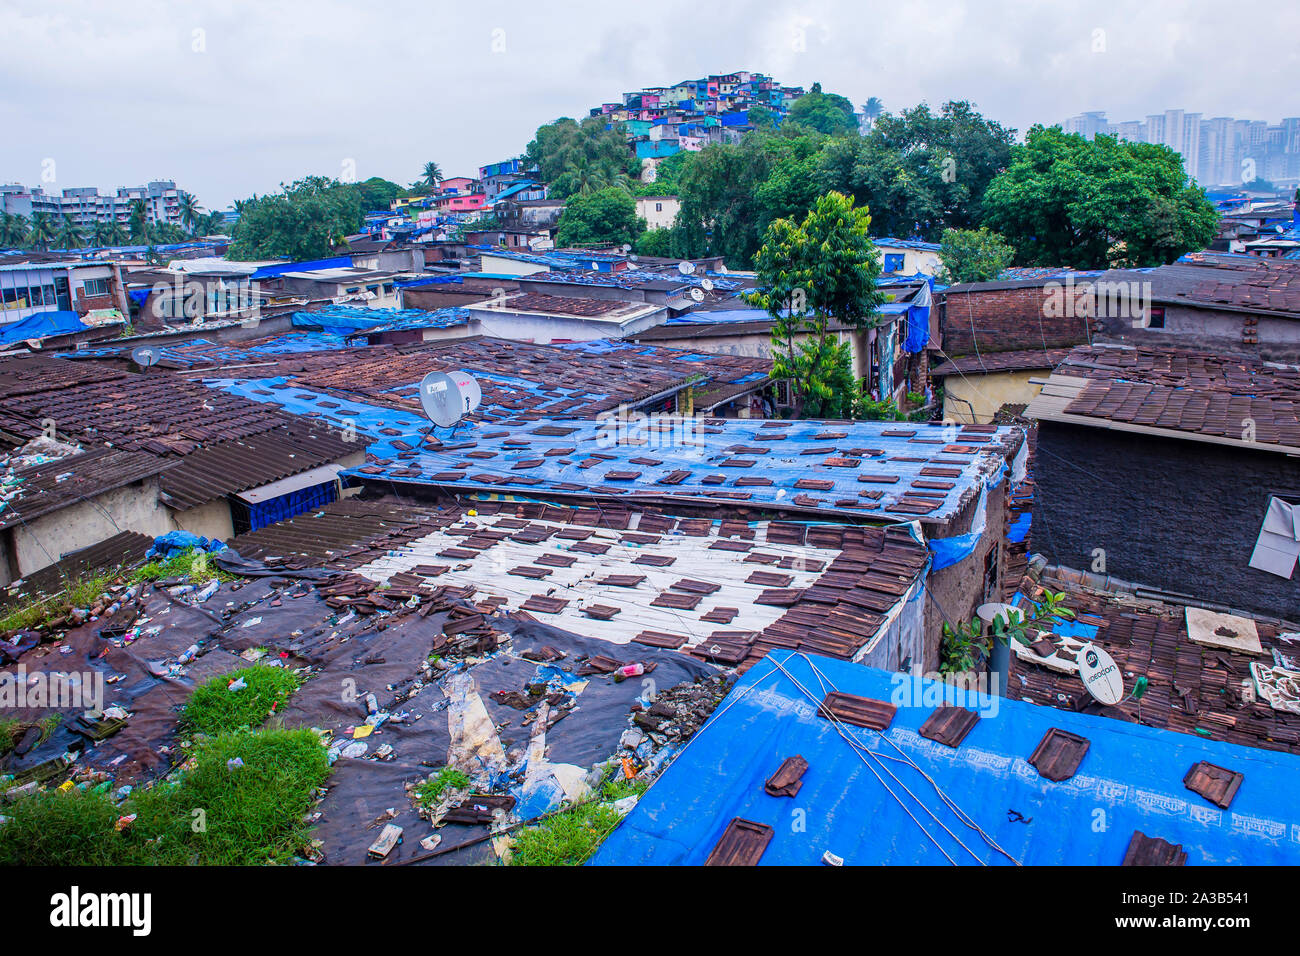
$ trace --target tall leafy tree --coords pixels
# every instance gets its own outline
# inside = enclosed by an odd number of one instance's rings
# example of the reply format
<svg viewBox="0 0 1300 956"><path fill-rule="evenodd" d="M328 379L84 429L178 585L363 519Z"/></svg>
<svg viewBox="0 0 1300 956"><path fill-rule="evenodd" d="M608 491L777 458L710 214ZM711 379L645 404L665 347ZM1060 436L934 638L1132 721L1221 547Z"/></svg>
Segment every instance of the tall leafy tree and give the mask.
<svg viewBox="0 0 1300 956"><path fill-rule="evenodd" d="M603 117L587 117L580 123L570 118L561 118L538 129L534 139L529 143L524 158L528 167L536 167L541 180L548 184L550 196L561 198L613 185L621 187L630 180L639 179L640 161L630 157L623 125L617 124L609 130Z"/></svg>
<svg viewBox="0 0 1300 956"><path fill-rule="evenodd" d="M1009 162L1015 131L983 118L967 101L951 101L934 114L925 103L895 116L885 113L876 120L865 137L827 142L820 160L820 188L844 190L871 208L877 234L937 240L945 227L971 228L981 224L983 198L989 183Z"/></svg>
<svg viewBox="0 0 1300 956"><path fill-rule="evenodd" d="M282 192L248 200L233 231L229 258L243 260L280 257L303 260L325 257L350 234L356 233L360 228L362 212L359 195L351 185L323 177L309 177L282 188Z"/></svg>
<svg viewBox="0 0 1300 956"><path fill-rule="evenodd" d="M984 227L977 230L946 229L941 240L940 257L942 265L938 279L947 284L993 281L1014 260L1015 250L1005 242L1002 236Z"/></svg>
<svg viewBox="0 0 1300 956"><path fill-rule="evenodd" d="M884 112L883 103L879 98L873 96L868 98L862 107L862 111L867 123L868 130L873 126L876 119Z"/></svg>
<svg viewBox="0 0 1300 956"><path fill-rule="evenodd" d="M880 269L869 233L871 214L844 194L832 192L820 197L801 222L779 218L767 228L764 244L755 257L759 292L756 298L775 320L772 338L774 365L772 377L790 381L798 415L810 417L850 417L861 391L851 372L851 355L848 343L840 343L831 328L836 322L855 327L868 327L884 297L875 288Z"/></svg>
<svg viewBox="0 0 1300 956"><path fill-rule="evenodd" d="M824 93L819 82L814 83L810 91L797 99L787 112L787 122L828 135L838 135L856 131L858 125L852 103L846 98L837 94Z"/></svg>
<svg viewBox="0 0 1300 956"><path fill-rule="evenodd" d="M637 216L635 200L624 190L614 187L609 187L569 198L557 226L555 241L558 247L567 247L606 244L620 245L634 242L645 225Z"/></svg>
<svg viewBox="0 0 1300 956"><path fill-rule="evenodd" d="M29 241L30 229L26 220L22 217L6 213L0 213L0 248L16 249L21 248Z"/></svg>
<svg viewBox="0 0 1300 956"><path fill-rule="evenodd" d="M42 212L33 215L30 236L31 241L38 250L45 251L55 239L58 233L58 225L50 214Z"/></svg>
<svg viewBox="0 0 1300 956"><path fill-rule="evenodd" d="M128 226L130 238L133 242L141 242L147 240L147 217L145 205L142 199L136 198L130 204L129 209Z"/></svg>
<svg viewBox="0 0 1300 956"><path fill-rule="evenodd" d="M1017 262L1024 265L1061 265L1084 269L1152 266L1170 263L1186 252L1205 248L1217 234L1218 215L1201 187L1187 181L1180 156L1168 147L1099 136L1092 140L1051 127L1034 126L1023 145L1015 147L1009 168L990 184L984 202L987 225L1001 232L1017 251Z"/></svg>
<svg viewBox="0 0 1300 956"><path fill-rule="evenodd" d="M183 227L192 234L203 213L196 199L192 194L182 191L179 198L178 209L180 220Z"/></svg>
<svg viewBox="0 0 1300 956"><path fill-rule="evenodd" d="M436 187L443 178L442 172L438 163L431 161L424 164L422 176L422 182L429 187Z"/></svg>

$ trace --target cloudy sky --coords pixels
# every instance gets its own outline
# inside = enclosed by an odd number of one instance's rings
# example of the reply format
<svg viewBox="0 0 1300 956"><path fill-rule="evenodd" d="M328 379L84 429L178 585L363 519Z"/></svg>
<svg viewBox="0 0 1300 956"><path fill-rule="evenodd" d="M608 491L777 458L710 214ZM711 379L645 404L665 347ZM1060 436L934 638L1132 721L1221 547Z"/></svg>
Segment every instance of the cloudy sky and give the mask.
<svg viewBox="0 0 1300 956"><path fill-rule="evenodd" d="M538 125L620 97L622 91L739 69L765 72L790 85L821 84L859 104L874 94L890 109L957 98L973 100L984 114L1021 130L1088 110L1105 110L1114 122L1171 108L1271 121L1300 114L1295 78L1300 75L1300 5L1148 0L1135 10L1132 3L1002 0L876 2L824 0L739 2L735 0L563 0L554 3L426 0L281 0L277 3L131 0L0 0L0 179L54 189L91 184L105 190L158 178L174 179L212 209L307 174L380 176L407 184L418 177L424 161L437 160L446 175L470 174L480 165L520 154Z"/></svg>

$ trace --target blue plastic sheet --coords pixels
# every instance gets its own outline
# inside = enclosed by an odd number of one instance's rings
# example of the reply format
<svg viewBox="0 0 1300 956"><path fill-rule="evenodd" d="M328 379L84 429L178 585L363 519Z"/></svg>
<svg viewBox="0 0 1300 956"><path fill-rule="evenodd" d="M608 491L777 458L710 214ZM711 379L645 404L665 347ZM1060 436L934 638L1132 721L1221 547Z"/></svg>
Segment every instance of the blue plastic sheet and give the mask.
<svg viewBox="0 0 1300 956"><path fill-rule="evenodd" d="M703 863L733 817L770 825L774 833L758 865L817 865L827 850L851 865L1011 865L1119 865L1135 830L1184 846L1190 865L1300 865L1300 814L1292 798L1300 757L1200 739L1195 736L983 695L965 702L982 717L956 750L920 736L919 729L939 699L959 703L953 687L859 665L778 650L750 669L699 732L598 851L592 865L697 865ZM884 733L848 726L843 729L867 754L862 757L817 710L817 704L830 689L898 703L892 723ZM1053 726L1091 741L1076 775L1061 783L1045 780L1026 760ZM1183 787L1186 771L1202 759L1245 775L1229 810L1222 810ZM772 797L762 787L785 757L801 754L810 764L796 798ZM1011 858L999 852L940 801L936 786Z"/></svg>
<svg viewBox="0 0 1300 956"><path fill-rule="evenodd" d="M227 546L221 541L194 534L188 531L178 530L156 537L146 556L150 558L159 557L168 559L192 549L208 552L223 551Z"/></svg>
<svg viewBox="0 0 1300 956"><path fill-rule="evenodd" d="M1014 543L1019 543L1024 541L1028 535L1032 522L1032 512L1026 512L1019 517L1009 528L1007 537L1009 542Z"/></svg>
<svg viewBox="0 0 1300 956"><path fill-rule="evenodd" d="M0 345L8 345L32 339L40 339L51 336L83 331L87 328L81 321L77 313L70 311L50 311L33 315L15 322L0 326Z"/></svg>

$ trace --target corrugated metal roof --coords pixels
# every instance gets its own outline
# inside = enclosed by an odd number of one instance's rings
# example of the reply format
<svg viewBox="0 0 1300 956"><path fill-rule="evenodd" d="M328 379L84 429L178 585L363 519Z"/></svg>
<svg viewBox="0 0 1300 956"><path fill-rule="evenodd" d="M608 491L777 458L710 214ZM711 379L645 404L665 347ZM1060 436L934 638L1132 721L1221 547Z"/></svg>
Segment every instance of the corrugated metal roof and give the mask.
<svg viewBox="0 0 1300 956"><path fill-rule="evenodd" d="M172 467L175 463L151 454L123 451L100 447L15 471L15 477L20 483L20 493L6 502L6 507L0 511L0 529L28 522L115 489L156 476Z"/></svg>
<svg viewBox="0 0 1300 956"><path fill-rule="evenodd" d="M179 510L187 510L226 495L261 486L360 453L364 446L360 442L346 440L343 434L322 424L301 420L242 438L208 445L187 455L165 475L161 483L164 503Z"/></svg>

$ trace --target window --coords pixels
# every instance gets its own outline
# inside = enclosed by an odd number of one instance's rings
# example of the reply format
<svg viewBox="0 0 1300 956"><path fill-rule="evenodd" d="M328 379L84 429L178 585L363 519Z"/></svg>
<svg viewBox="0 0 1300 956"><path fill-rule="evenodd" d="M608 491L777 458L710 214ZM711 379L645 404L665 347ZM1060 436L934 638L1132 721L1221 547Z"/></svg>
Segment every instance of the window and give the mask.
<svg viewBox="0 0 1300 956"><path fill-rule="evenodd" d="M101 296L109 294L109 280L105 278L103 279L94 279L86 280L83 285L83 294L86 296Z"/></svg>
<svg viewBox="0 0 1300 956"><path fill-rule="evenodd" d="M905 260L905 254L884 254L884 272L889 273L901 272L904 268Z"/></svg>
<svg viewBox="0 0 1300 956"><path fill-rule="evenodd" d="M656 212L661 212L663 208L663 204L661 202L657 202L655 205Z"/></svg>
<svg viewBox="0 0 1300 956"><path fill-rule="evenodd" d="M1165 310L1161 307L1152 307L1149 311L1149 321L1148 328L1161 329L1165 329Z"/></svg>

